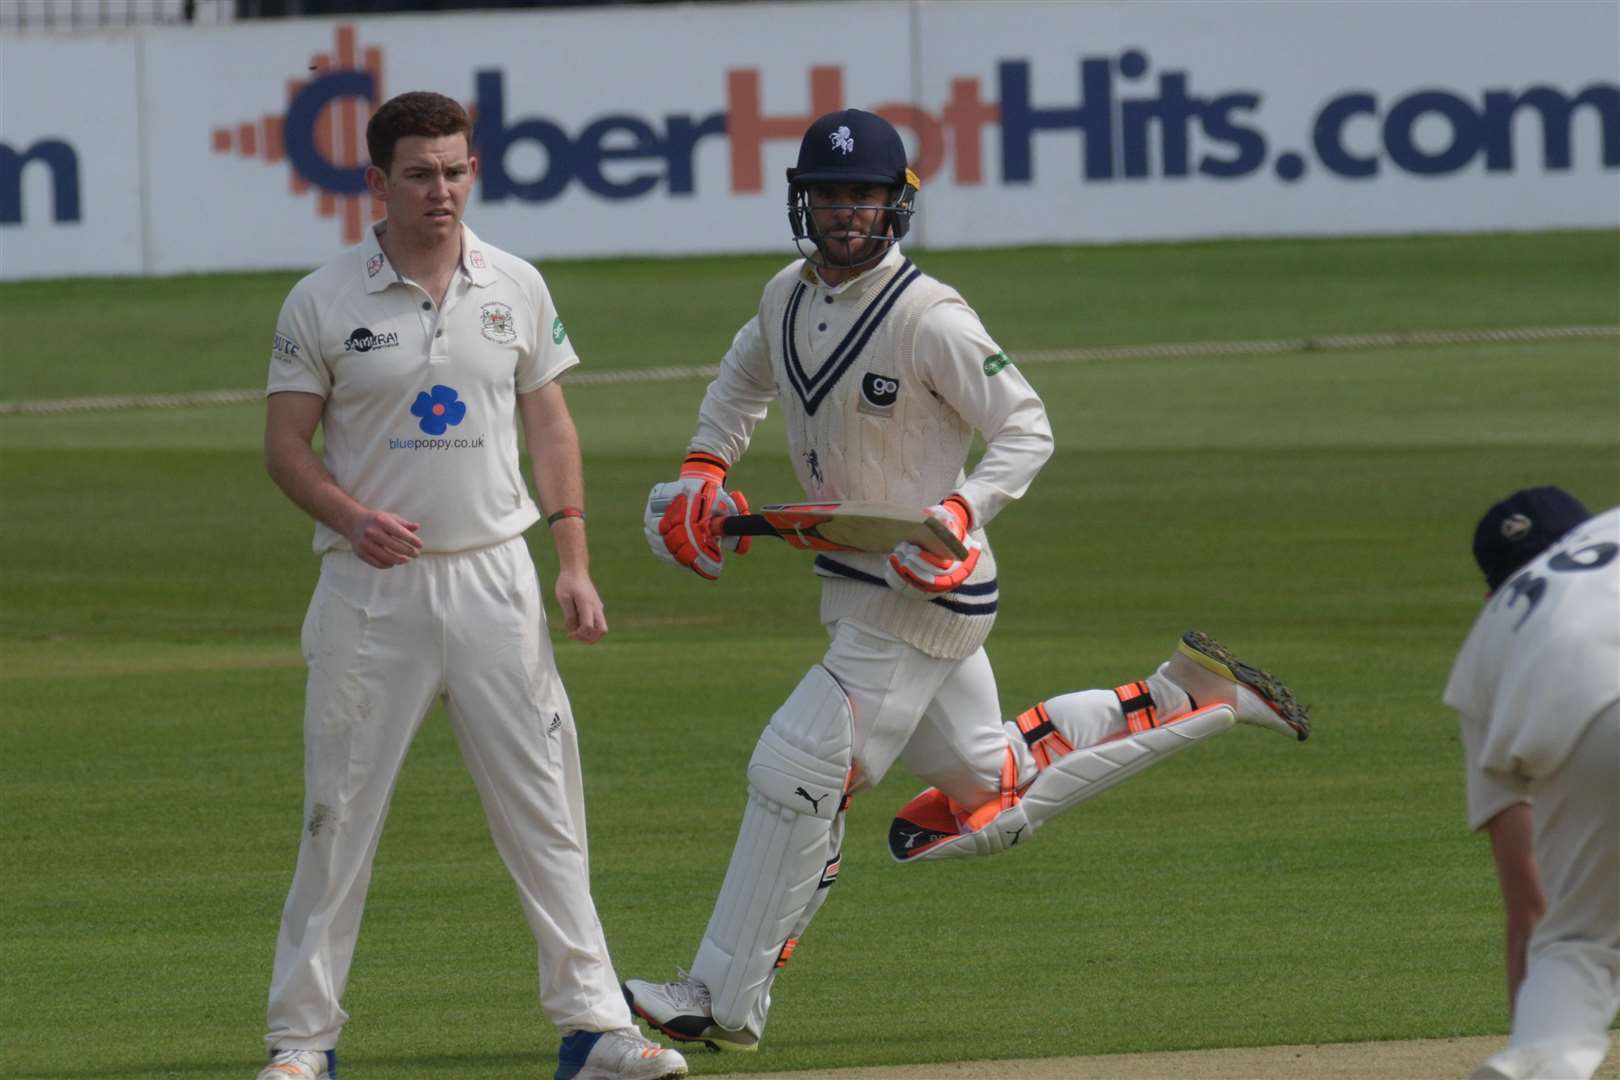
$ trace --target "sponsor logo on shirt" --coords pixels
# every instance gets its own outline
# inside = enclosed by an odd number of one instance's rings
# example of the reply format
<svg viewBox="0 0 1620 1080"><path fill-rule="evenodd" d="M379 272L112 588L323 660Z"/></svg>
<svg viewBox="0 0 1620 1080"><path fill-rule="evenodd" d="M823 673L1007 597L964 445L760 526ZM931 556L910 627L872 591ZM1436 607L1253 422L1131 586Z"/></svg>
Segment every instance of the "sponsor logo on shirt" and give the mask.
<svg viewBox="0 0 1620 1080"><path fill-rule="evenodd" d="M352 331L344 343L345 351L354 352L366 352L378 349L397 347L400 343L398 332L389 332L376 334L364 327L359 327Z"/></svg>
<svg viewBox="0 0 1620 1080"><path fill-rule="evenodd" d="M300 354L300 347L295 341L283 334L275 333L273 341L273 352L289 358L297 358Z"/></svg>
<svg viewBox="0 0 1620 1080"><path fill-rule="evenodd" d="M473 268L482 269L486 267L485 260L481 250L474 249L469 255L469 263Z"/></svg>
<svg viewBox="0 0 1620 1080"><path fill-rule="evenodd" d="M552 327L552 339L555 344L561 344L566 337L566 331L560 316L555 318Z"/></svg>
<svg viewBox="0 0 1620 1080"><path fill-rule="evenodd" d="M1011 364L1011 360L1003 350L985 359L983 363L983 371L986 376L993 376Z"/></svg>
<svg viewBox="0 0 1620 1080"><path fill-rule="evenodd" d="M870 372L862 377L860 398L857 404L858 411L866 414L878 416L889 416L893 414L900 387L898 380L891 376Z"/></svg>
<svg viewBox="0 0 1620 1080"><path fill-rule="evenodd" d="M515 319L511 308L504 303L492 302L483 305L480 310L481 332L486 339L503 344L510 343L516 339Z"/></svg>
<svg viewBox="0 0 1620 1080"><path fill-rule="evenodd" d="M384 260L383 256L379 253L370 257L367 263L367 269L368 277L375 277L381 270Z"/></svg>
<svg viewBox="0 0 1620 1080"><path fill-rule="evenodd" d="M424 433L433 436L442 436L450 426L459 425L465 417L467 410L466 404L459 400L457 390L441 384L432 387L430 391L419 392L410 409L411 414L419 419L419 426Z"/></svg>

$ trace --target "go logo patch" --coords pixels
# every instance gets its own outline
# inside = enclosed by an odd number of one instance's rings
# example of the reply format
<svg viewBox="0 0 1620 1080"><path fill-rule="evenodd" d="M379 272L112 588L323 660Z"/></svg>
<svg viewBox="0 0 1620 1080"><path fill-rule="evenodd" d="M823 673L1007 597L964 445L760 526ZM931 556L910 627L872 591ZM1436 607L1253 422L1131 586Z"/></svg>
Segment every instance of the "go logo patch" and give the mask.
<svg viewBox="0 0 1620 1080"><path fill-rule="evenodd" d="M892 416L897 401L900 385L897 379L891 376L870 372L862 377L860 397L857 403L858 411L869 415L882 416Z"/></svg>
<svg viewBox="0 0 1620 1080"><path fill-rule="evenodd" d="M561 344L566 337L566 331L560 316L554 318L551 333L552 339L554 344Z"/></svg>
<svg viewBox="0 0 1620 1080"><path fill-rule="evenodd" d="M1012 363L1004 350L986 358L983 362L983 371L987 377L995 375Z"/></svg>

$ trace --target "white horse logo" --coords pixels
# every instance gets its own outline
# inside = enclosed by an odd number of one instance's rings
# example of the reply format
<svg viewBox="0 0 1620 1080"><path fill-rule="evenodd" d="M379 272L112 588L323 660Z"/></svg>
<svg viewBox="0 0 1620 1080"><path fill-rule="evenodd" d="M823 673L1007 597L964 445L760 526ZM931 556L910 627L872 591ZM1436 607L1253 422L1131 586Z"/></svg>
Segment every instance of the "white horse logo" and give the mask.
<svg viewBox="0 0 1620 1080"><path fill-rule="evenodd" d="M832 147L846 155L854 151L855 146L852 134L847 126L841 126L830 135Z"/></svg>

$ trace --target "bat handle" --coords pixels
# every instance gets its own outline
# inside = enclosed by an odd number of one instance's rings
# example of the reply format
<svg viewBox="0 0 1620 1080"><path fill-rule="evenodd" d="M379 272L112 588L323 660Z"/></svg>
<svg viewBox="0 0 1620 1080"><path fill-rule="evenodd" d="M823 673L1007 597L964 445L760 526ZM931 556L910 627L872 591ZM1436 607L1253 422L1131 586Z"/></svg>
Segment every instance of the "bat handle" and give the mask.
<svg viewBox="0 0 1620 1080"><path fill-rule="evenodd" d="M720 525L720 534L728 536L774 536L778 534L778 530L764 515L729 515L722 518Z"/></svg>

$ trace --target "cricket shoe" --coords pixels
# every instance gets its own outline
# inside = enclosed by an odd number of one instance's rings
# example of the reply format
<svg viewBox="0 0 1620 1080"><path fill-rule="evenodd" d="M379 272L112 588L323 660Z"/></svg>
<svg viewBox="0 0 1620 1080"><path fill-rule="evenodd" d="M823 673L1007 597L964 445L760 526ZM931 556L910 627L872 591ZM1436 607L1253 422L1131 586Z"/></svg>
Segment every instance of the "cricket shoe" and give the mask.
<svg viewBox="0 0 1620 1080"><path fill-rule="evenodd" d="M1183 689L1192 700L1194 709L1222 703L1232 706L1238 721L1297 736L1303 742L1310 733L1308 709L1297 702L1287 687L1268 672L1240 661L1227 649L1202 632L1194 630L1185 633L1176 651L1158 672Z"/></svg>
<svg viewBox="0 0 1620 1080"><path fill-rule="evenodd" d="M335 1050L272 1050L270 1063L257 1074L256 1080L337 1080L338 1070Z"/></svg>
<svg viewBox="0 0 1620 1080"><path fill-rule="evenodd" d="M629 1008L653 1028L674 1040L684 1042L701 1042L711 1051L750 1052L758 1049L759 1035L747 1030L731 1030L718 1026L713 1019L710 992L705 984L684 972L678 972L680 977L674 982L654 983L638 980L627 980L622 987Z"/></svg>
<svg viewBox="0 0 1620 1080"><path fill-rule="evenodd" d="M687 1062L677 1051L663 1047L644 1038L637 1029L632 1027L601 1032L579 1030L569 1033L562 1039L555 1080L673 1080L688 1076Z"/></svg>

